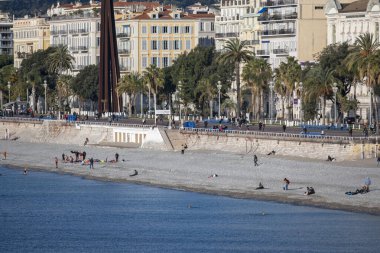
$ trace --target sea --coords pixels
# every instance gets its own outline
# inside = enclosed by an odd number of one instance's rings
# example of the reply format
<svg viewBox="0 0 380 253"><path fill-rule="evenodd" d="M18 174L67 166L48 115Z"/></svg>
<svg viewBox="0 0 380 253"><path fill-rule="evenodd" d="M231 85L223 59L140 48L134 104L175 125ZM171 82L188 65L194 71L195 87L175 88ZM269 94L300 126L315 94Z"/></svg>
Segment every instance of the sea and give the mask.
<svg viewBox="0 0 380 253"><path fill-rule="evenodd" d="M171 252L264 252L322 252L335 253L380 252L380 217L368 214L324 209L271 202L241 199L175 190L165 189L142 185L91 180L75 176L35 171L31 171L25 176L22 170L0 167L0 252Z"/></svg>

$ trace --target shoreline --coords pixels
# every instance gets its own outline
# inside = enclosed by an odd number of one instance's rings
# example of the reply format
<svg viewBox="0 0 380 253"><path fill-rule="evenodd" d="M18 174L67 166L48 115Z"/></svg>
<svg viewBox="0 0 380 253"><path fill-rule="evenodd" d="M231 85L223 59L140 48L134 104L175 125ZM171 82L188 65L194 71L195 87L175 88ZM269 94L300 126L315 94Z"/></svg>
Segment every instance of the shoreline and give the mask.
<svg viewBox="0 0 380 253"><path fill-rule="evenodd" d="M50 172L81 177L85 179L138 184L162 188L194 192L243 199L248 199L314 207L328 209L370 214L380 216L380 198L378 194L379 188L373 184L369 193L361 195L347 196L343 192L358 188L361 180L365 175L369 175L375 185L380 179L377 172L378 168L370 166L374 161L365 161L361 167L347 167L345 163L330 163L299 158L285 157L259 157L259 162L263 161L261 165L253 168L252 155L236 154L206 151L187 151L182 155L178 152L146 150L140 149L124 149L105 147L89 147L55 144L8 142L7 147L9 154L7 160L2 160L0 164L11 169L22 169L26 166L32 171ZM102 155L111 156L117 151L120 155L120 159L126 158L126 162L99 164L95 163L95 169L91 170L79 164L68 164L59 162L59 168L55 169L54 156L60 157L59 149L65 152L71 148L75 150L85 150L90 155L98 158ZM291 182L289 191L283 191L281 181L284 176L289 176ZM316 190L316 194L308 196L302 195L307 186L313 186ZM259 180L264 182L265 190L255 190ZM139 171L139 176L132 178L128 175L135 169ZM208 175L219 174L217 178L208 178ZM0 142L2 148L4 148L4 142Z"/></svg>

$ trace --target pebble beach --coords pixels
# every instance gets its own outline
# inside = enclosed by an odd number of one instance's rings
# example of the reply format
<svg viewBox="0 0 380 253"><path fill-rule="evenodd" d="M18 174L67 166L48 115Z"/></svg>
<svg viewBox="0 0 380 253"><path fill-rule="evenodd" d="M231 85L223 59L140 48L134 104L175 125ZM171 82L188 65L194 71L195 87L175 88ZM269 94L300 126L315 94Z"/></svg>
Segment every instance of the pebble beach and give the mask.
<svg viewBox="0 0 380 253"><path fill-rule="evenodd" d="M332 162L274 155L258 155L258 166L254 166L253 153L241 154L223 152L186 150L184 154L173 151L162 151L147 149L68 145L45 143L35 143L0 140L0 152L7 151L7 159L0 160L0 165L20 169L21 174L25 168L31 173L35 170L40 170L74 175L87 178L99 180L135 183L167 188L228 196L236 198L245 198L319 207L380 215L380 169L374 160L363 160L348 162ZM96 162L93 169L79 163L62 163L62 154L71 155L71 151L87 152L87 157L107 161L107 162ZM345 192L354 191L363 185L363 179L368 176L372 179L369 193L346 196ZM307 186L312 186L317 193L308 196L304 195ZM286 176L290 181L289 190L283 191L283 180ZM108 161L115 159L115 153L119 153L119 162L114 163ZM260 182L264 185L264 189L256 190ZM58 168L55 167L55 156L59 159ZM136 169L139 175L131 176Z"/></svg>

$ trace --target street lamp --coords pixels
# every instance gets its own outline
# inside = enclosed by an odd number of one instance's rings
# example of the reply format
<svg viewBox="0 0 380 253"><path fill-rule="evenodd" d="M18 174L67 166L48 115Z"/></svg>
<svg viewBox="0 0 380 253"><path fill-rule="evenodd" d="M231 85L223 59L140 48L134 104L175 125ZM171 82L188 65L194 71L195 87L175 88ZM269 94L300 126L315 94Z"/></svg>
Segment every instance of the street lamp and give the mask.
<svg viewBox="0 0 380 253"><path fill-rule="evenodd" d="M369 126L373 125L372 124L372 89L370 86L369 90L370 96L370 100L369 105L370 103L369 118ZM368 87L367 81L368 79L366 75L363 79L363 81L366 85Z"/></svg>
<svg viewBox="0 0 380 253"><path fill-rule="evenodd" d="M337 103L336 99L337 101L336 95L338 90L337 83L334 83L332 89L334 93L334 100L335 104L334 113L335 120L334 121L336 125L337 117Z"/></svg>
<svg viewBox="0 0 380 253"><path fill-rule="evenodd" d="M11 83L12 82L8 81L8 86L7 84L8 90L9 102L8 100L9 104L11 100L10 87L11 89Z"/></svg>
<svg viewBox="0 0 380 253"><path fill-rule="evenodd" d="M221 87L222 89L221 81L218 81L217 87L218 91L218 115L220 120L221 116L221 100L220 102L221 96Z"/></svg>
<svg viewBox="0 0 380 253"><path fill-rule="evenodd" d="M179 121L181 122L182 115L181 114L181 100L179 96L178 95L179 107ZM178 81L178 94L179 94L181 89L182 83L181 81Z"/></svg>
<svg viewBox="0 0 380 253"><path fill-rule="evenodd" d="M48 81L44 80L44 84L43 85L45 89L45 108L44 112L46 115L47 111L47 82Z"/></svg>
<svg viewBox="0 0 380 253"><path fill-rule="evenodd" d="M299 98L299 114L300 120L302 123L303 119L302 103L302 96L303 86L303 82L299 82L300 100Z"/></svg>
<svg viewBox="0 0 380 253"><path fill-rule="evenodd" d="M26 84L27 85L26 92L26 102L28 105L29 101L29 90L28 89L29 85L29 81L27 79Z"/></svg>
<svg viewBox="0 0 380 253"><path fill-rule="evenodd" d="M270 121L272 121L273 105L273 96L274 82L272 81L269 82L270 94L270 104L269 102L270 108Z"/></svg>

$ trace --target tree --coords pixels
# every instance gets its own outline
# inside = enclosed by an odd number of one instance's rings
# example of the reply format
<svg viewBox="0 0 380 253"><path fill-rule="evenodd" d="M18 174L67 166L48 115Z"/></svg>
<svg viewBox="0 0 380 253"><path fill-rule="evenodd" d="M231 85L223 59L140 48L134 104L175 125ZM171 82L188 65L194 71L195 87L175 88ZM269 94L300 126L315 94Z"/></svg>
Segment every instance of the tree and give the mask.
<svg viewBox="0 0 380 253"><path fill-rule="evenodd" d="M220 63L230 65L228 64L233 64L235 73L234 76L235 76L237 96L237 116L240 117L241 115L241 102L240 79L240 63L247 62L253 57L254 53L248 49L246 41L241 41L237 38L231 39L227 41L224 48L224 52L219 57Z"/></svg>
<svg viewBox="0 0 380 253"><path fill-rule="evenodd" d="M144 78L143 76L145 82L152 91L154 95L154 107L156 111L157 101L157 96L159 88L162 88L164 83L163 74L163 73L162 69L157 68L155 65L151 65L145 69L143 73Z"/></svg>
<svg viewBox="0 0 380 253"><path fill-rule="evenodd" d="M68 70L72 70L75 59L70 53L66 45L55 47L54 48L54 52L50 53L48 57L49 66L48 71L49 69L50 73L54 73L58 75L62 74L64 71Z"/></svg>
<svg viewBox="0 0 380 253"><path fill-rule="evenodd" d="M128 97L128 113L131 117L132 113L132 104L135 104L136 94L142 90L142 84L143 86L142 78L139 73L135 72L133 72L125 75L121 78L118 84L117 90L118 94L126 93Z"/></svg>
<svg viewBox="0 0 380 253"><path fill-rule="evenodd" d="M311 69L306 75L304 82L304 94L305 103L311 102L312 104L316 104L316 101L321 98L323 103L322 108L322 124L326 124L325 120L326 102L327 98L333 99L332 92L332 84L338 81L334 76L332 71L325 72L319 64ZM309 106L305 106L306 109Z"/></svg>
<svg viewBox="0 0 380 253"><path fill-rule="evenodd" d="M371 67L374 62L378 62L378 50L380 45L378 41L372 33L366 33L361 35L356 39L355 44L352 50L348 56L347 55L346 61L348 68L354 72L358 73L361 80L366 75L366 85L372 89L377 83L376 76L379 74L372 70L371 72ZM375 102L375 121L378 122L377 104ZM372 95L370 103L373 104ZM372 118L372 115L369 116Z"/></svg>
<svg viewBox="0 0 380 253"><path fill-rule="evenodd" d="M255 108L254 110L255 105L254 101L256 101L255 97L258 97L259 102L258 111L257 109L256 119L262 118L262 109L264 106L263 92L267 90L268 85L268 81L272 78L272 72L270 64L264 59L260 58L254 58L248 62L244 67L242 76L244 81L247 82L248 86L251 90L252 98L252 112L255 113Z"/></svg>
<svg viewBox="0 0 380 253"><path fill-rule="evenodd" d="M207 79L202 79L199 83L194 92L196 96L199 96L199 99L204 101L208 101L209 103L209 115L211 119L213 116L213 100L218 91L216 85L211 84L211 82Z"/></svg>
<svg viewBox="0 0 380 253"><path fill-rule="evenodd" d="M62 102L68 104L68 99L73 93L73 92L70 86L73 77L69 75L60 75L57 81L56 90L58 100L57 102L59 111L63 110L62 109Z"/></svg>
<svg viewBox="0 0 380 253"><path fill-rule="evenodd" d="M88 66L87 66L83 69L72 79L71 84L71 88L74 92L80 99L81 100L90 100L94 103L98 102L98 90L99 70L97 65L90 65Z"/></svg>
<svg viewBox="0 0 380 253"><path fill-rule="evenodd" d="M300 81L301 71L301 67L298 62L294 57L287 57L287 61L285 62L281 62L280 66L279 67L279 75L280 79L284 84L286 88L286 94L288 105L287 110L288 108L288 119L292 121L293 111L293 105L292 100L293 92L295 88L295 83Z"/></svg>

